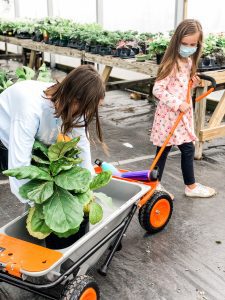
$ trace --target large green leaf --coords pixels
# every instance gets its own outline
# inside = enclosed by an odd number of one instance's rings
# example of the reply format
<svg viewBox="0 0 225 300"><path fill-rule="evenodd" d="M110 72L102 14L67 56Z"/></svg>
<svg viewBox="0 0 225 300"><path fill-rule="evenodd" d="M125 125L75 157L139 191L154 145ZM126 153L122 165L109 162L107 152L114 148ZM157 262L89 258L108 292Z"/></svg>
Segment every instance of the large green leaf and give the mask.
<svg viewBox="0 0 225 300"><path fill-rule="evenodd" d="M104 171L100 173L94 177L90 185L90 189L93 190L99 189L100 188L104 186L109 183L112 177L112 175L111 171Z"/></svg>
<svg viewBox="0 0 225 300"><path fill-rule="evenodd" d="M88 192L82 193L76 194L76 195L78 198L79 202L83 205L85 205L89 203L93 198L93 192L90 190L86 191Z"/></svg>
<svg viewBox="0 0 225 300"><path fill-rule="evenodd" d="M36 189L36 187L43 183L43 181L35 180L32 180L22 185L19 189L19 193L23 198L28 199L28 193L34 189ZM45 182L47 181L44 181L44 183Z"/></svg>
<svg viewBox="0 0 225 300"><path fill-rule="evenodd" d="M68 170L72 168L74 164L72 164L74 163L69 161L64 157L56 161L51 162L50 167L51 172L53 176L57 175L59 173L64 170Z"/></svg>
<svg viewBox="0 0 225 300"><path fill-rule="evenodd" d="M29 211L26 222L26 227L30 235L31 235L36 238L41 239L43 239L47 237L50 233L51 232L47 233L44 233L36 231L33 231L32 229L31 222L33 215L35 211L35 207L33 207L29 209Z"/></svg>
<svg viewBox="0 0 225 300"><path fill-rule="evenodd" d="M67 152L66 156L69 157L73 158L74 157L80 153L81 153L81 150L77 148L76 148L74 149L73 149Z"/></svg>
<svg viewBox="0 0 225 300"><path fill-rule="evenodd" d="M22 197L33 201L39 204L40 204L47 200L53 193L53 182L47 181L32 180L30 181L19 188L19 192Z"/></svg>
<svg viewBox="0 0 225 300"><path fill-rule="evenodd" d="M71 150L76 146L80 139L81 138L77 137L68 142L59 142L54 144L49 147L48 152L48 156L50 160L51 161L55 161L63 157L67 152Z"/></svg>
<svg viewBox="0 0 225 300"><path fill-rule="evenodd" d="M55 233L58 237L62 238L66 238L78 232L80 227L81 226L79 226L75 228L67 231L68 232L62 233L54 232L54 235Z"/></svg>
<svg viewBox="0 0 225 300"><path fill-rule="evenodd" d="M65 157L65 158L68 162L72 162L74 166L75 165L80 164L83 160L80 158Z"/></svg>
<svg viewBox="0 0 225 300"><path fill-rule="evenodd" d="M34 144L33 145L33 150L40 150L47 158L48 156L48 147L44 144L38 140L35 140Z"/></svg>
<svg viewBox="0 0 225 300"><path fill-rule="evenodd" d="M35 166L29 165L31 166L26 166L13 169L10 169L3 172L4 175L15 177L18 179L35 179L52 181L52 179L50 175L48 173L41 169Z"/></svg>
<svg viewBox="0 0 225 300"><path fill-rule="evenodd" d="M93 225L97 223L102 220L103 215L103 211L101 206L97 203L96 202L92 202L90 205L89 218L90 223Z"/></svg>
<svg viewBox="0 0 225 300"><path fill-rule="evenodd" d="M73 190L78 193L82 193L88 190L90 182L91 182L91 173L86 169L76 166L71 169L70 170L61 172L60 174L55 177L54 178L55 183L59 186L67 190Z"/></svg>
<svg viewBox="0 0 225 300"><path fill-rule="evenodd" d="M46 224L55 232L60 233L64 233L79 226L83 219L83 207L78 200L78 198L67 191L61 188L56 186L54 190L54 194L43 204L43 210Z"/></svg>
<svg viewBox="0 0 225 300"><path fill-rule="evenodd" d="M33 160L38 163L41 164L49 165L51 163L49 161L45 160L44 160L41 158L35 155L32 155L32 160Z"/></svg>
<svg viewBox="0 0 225 300"><path fill-rule="evenodd" d="M37 206L34 211L33 215L31 219L31 229L36 232L40 232L44 234L49 234L53 231L46 225L44 218L44 216L42 208L43 207Z"/></svg>

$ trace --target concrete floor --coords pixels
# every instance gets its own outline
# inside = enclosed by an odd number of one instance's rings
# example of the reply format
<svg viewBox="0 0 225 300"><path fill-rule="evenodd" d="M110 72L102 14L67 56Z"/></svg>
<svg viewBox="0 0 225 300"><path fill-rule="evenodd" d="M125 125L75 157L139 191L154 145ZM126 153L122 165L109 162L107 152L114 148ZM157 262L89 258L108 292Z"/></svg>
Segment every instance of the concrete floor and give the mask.
<svg viewBox="0 0 225 300"><path fill-rule="evenodd" d="M90 271L100 286L102 299L107 300L195 300L225 300L225 294L225 189L225 139L220 139L209 143L205 143L204 150L204 159L200 161L195 161L196 181L215 187L218 192L216 196L210 199L192 199L184 197L184 187L180 167L180 155L176 148L168 159L162 183L171 192L175 195L173 216L164 231L154 235L147 235L140 226L136 213L123 240L123 249L115 255L106 277L102 277L96 272L100 263ZM105 103L100 112L104 131L105 141L109 148L111 157L107 157L98 145L92 144L92 155L93 161L97 158L104 159L109 162L114 162L122 168L133 170L147 169L151 163L155 150L149 141L149 129L152 123L154 112L154 104L150 104L145 100L136 101L130 100L128 93L119 91L107 92ZM23 210L23 206L11 195L7 179L0 177L0 226L15 218ZM43 299L26 292L20 292L15 288L0 284L0 300Z"/></svg>

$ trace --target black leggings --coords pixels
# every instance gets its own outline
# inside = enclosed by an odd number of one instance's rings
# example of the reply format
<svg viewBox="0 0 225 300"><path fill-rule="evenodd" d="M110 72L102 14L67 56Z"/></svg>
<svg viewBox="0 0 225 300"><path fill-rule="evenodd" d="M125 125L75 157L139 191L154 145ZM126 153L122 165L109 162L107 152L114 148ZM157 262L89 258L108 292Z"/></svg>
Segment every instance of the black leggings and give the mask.
<svg viewBox="0 0 225 300"><path fill-rule="evenodd" d="M190 143L186 143L179 145L178 146L178 147L181 152L181 168L183 176L184 184L186 185L190 185L194 183L195 183L194 170L194 156L195 148L193 142L188 142ZM172 147L173 146L167 146L163 152L157 164L156 165L159 169L159 180L161 181L162 176L164 169L167 157ZM156 155L159 151L160 151L161 147L157 147Z"/></svg>
<svg viewBox="0 0 225 300"><path fill-rule="evenodd" d="M8 169L8 150L3 144L0 139L0 174L3 171Z"/></svg>

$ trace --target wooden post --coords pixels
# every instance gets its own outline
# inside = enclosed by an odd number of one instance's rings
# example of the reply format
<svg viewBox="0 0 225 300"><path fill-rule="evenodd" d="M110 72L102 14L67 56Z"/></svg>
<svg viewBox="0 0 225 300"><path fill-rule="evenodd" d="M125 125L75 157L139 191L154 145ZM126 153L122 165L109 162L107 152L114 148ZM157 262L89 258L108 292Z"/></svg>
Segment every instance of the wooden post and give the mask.
<svg viewBox="0 0 225 300"><path fill-rule="evenodd" d="M35 65L37 52L35 50L31 50L30 56L29 67L33 69Z"/></svg>
<svg viewBox="0 0 225 300"><path fill-rule="evenodd" d="M205 98L195 104L195 114L194 112L195 118L195 122L194 120L195 126L195 132L197 137L199 138L200 136L200 132L203 128L204 130L205 120L206 104L206 100ZM202 157L203 146L203 142L199 141L196 141L195 146L195 159L201 159ZM207 91L207 85L203 86L205 87L198 87L196 90L196 98Z"/></svg>
<svg viewBox="0 0 225 300"><path fill-rule="evenodd" d="M211 118L209 122L209 128L212 128L217 126L220 125L225 114L225 90L220 100L215 109Z"/></svg>
<svg viewBox="0 0 225 300"><path fill-rule="evenodd" d="M112 71L112 67L110 66L105 66L105 67L102 74L102 78L104 83L107 83L108 80L111 72Z"/></svg>

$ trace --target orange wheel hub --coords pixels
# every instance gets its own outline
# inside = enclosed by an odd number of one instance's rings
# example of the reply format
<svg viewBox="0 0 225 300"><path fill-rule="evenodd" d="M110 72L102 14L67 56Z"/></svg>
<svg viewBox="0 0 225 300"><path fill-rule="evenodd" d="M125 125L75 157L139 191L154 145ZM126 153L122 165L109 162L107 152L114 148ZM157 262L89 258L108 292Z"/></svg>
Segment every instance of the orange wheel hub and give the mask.
<svg viewBox="0 0 225 300"><path fill-rule="evenodd" d="M96 291L92 288L87 288L82 294L80 298L80 300L97 300L97 295Z"/></svg>
<svg viewBox="0 0 225 300"><path fill-rule="evenodd" d="M168 219L171 210L169 201L166 199L162 199L158 201L157 201L155 205L153 207L150 214L150 223L153 227L158 228L164 225Z"/></svg>

